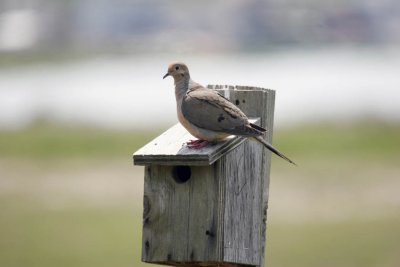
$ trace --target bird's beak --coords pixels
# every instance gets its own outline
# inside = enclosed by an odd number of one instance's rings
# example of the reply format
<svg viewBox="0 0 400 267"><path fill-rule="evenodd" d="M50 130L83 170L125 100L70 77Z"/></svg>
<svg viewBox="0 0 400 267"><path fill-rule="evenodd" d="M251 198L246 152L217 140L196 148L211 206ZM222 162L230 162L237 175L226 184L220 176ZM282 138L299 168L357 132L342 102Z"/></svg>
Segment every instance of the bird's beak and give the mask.
<svg viewBox="0 0 400 267"><path fill-rule="evenodd" d="M167 72L163 77L163 79L164 79L170 75L171 74Z"/></svg>

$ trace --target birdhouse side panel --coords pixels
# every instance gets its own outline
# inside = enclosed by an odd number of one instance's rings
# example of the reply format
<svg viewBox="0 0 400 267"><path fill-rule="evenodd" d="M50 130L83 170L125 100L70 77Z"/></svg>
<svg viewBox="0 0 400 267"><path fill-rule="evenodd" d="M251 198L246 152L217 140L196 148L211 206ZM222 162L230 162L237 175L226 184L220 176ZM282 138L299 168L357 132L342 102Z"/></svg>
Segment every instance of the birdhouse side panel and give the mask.
<svg viewBox="0 0 400 267"><path fill-rule="evenodd" d="M256 142L247 140L230 153L223 157L220 161L221 174L224 181L224 200L225 198L223 231L224 239L224 261L253 265L260 265L263 252L262 236L263 222L262 210L263 204L262 172L263 152L262 146Z"/></svg>

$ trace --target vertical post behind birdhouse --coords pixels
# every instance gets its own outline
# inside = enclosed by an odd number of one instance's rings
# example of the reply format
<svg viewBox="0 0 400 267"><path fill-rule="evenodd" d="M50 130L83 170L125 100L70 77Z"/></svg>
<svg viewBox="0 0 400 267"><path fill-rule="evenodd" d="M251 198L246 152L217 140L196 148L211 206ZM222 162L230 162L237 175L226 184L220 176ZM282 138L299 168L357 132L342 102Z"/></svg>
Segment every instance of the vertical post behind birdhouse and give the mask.
<svg viewBox="0 0 400 267"><path fill-rule="evenodd" d="M255 87L243 86L211 85L207 87L216 90L227 98L236 105L249 117L260 117L260 125L268 130L264 138L269 142L272 143L273 124L274 119L275 97L275 91L267 89ZM265 249L266 239L266 226L268 202L270 174L271 158L271 152L263 146L261 166L261 174L262 178L259 190L262 190L262 202L258 213L261 217L261 242L260 257L261 267L264 266Z"/></svg>

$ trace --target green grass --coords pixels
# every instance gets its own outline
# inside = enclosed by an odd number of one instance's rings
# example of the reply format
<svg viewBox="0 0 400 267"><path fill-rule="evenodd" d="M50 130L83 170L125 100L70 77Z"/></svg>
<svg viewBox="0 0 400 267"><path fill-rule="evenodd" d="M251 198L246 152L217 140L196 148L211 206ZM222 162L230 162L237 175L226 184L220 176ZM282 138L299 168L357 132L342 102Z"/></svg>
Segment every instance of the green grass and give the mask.
<svg viewBox="0 0 400 267"><path fill-rule="evenodd" d="M140 266L141 222L141 215L138 210L123 208L104 209L100 207L96 208L67 208L50 210L26 202L27 207L22 209L10 209L9 205L2 207L2 214L0 218L0 265L9 267L26 266L130 266Z"/></svg>
<svg viewBox="0 0 400 267"><path fill-rule="evenodd" d="M377 219L373 221L352 220L348 221L332 223L321 223L317 222L305 224L270 224L268 230L267 259L269 266L347 266L380 267L399 266L400 262L400 257L398 252L400 251L400 216L389 219Z"/></svg>
<svg viewBox="0 0 400 267"><path fill-rule="evenodd" d="M67 159L79 158L83 159L102 158L115 158L130 157L133 152L162 132L163 130L159 129L150 131L146 130L116 131L93 128L77 128L63 127L55 125L40 124L33 127L21 130L13 131L0 131L0 157L27 159L37 159L41 160L56 159Z"/></svg>
<svg viewBox="0 0 400 267"><path fill-rule="evenodd" d="M115 131L93 128L75 128L44 124L40 124L23 130L13 131L0 131L0 156L6 157L48 159L53 158L72 158L125 157L162 132L164 129L155 129L150 131L138 130ZM274 145L281 150L301 158L330 157L342 156L347 157L360 157L370 159L395 160L395 156L399 155L400 147L400 125L394 125L382 123L357 123L341 125L330 124L322 125L309 125L288 129L277 129L274 134Z"/></svg>
<svg viewBox="0 0 400 267"><path fill-rule="evenodd" d="M400 155L400 125L390 124L379 122L356 122L344 124L329 124L307 125L300 126L292 129L278 129L274 134L274 144L283 151L287 151L301 157L309 157L313 158L326 157L359 157L367 159L396 160L396 156Z"/></svg>
<svg viewBox="0 0 400 267"><path fill-rule="evenodd" d="M128 207L111 209L97 208L83 208L45 209L35 204L30 204L26 207L15 210L5 207L3 202L0 220L0 265L9 267L22 266L146 266L140 262L141 246L141 215L140 210ZM400 249L400 216L389 219L379 219L372 221L360 221L354 220L332 223L320 222L296 224L285 223L281 224L274 223L272 217L268 229L268 237L266 259L268 266L332 266L395 267L400 265L400 257L398 253Z"/></svg>
<svg viewBox="0 0 400 267"><path fill-rule="evenodd" d="M111 198L104 187L96 197L102 201L93 201L91 196L100 171L106 172L101 181L105 183L119 183L124 188L126 177L141 181L141 172L132 173L131 156L134 151L163 131L163 129L118 131L90 128L75 128L44 124L40 124L26 129L0 132L0 266L76 266L146 266L140 262L141 246L141 195L126 196L110 204L106 201ZM389 189L399 168L400 148L400 126L381 123L361 123L340 125L310 125L287 129L278 129L274 134L274 145L300 164L294 168L278 158L273 158L266 261L268 266L288 267L293 266L394 267L400 266L400 212L397 202L386 202L385 197L376 202L381 206L368 207L359 203L363 209L344 218L333 220L319 220L318 216L295 221L280 218L275 208L280 200L276 185L279 179L283 179L282 190L310 188L316 204L324 203L324 193L337 189L338 197L344 196L340 190L354 190L354 194L359 195L382 183ZM367 216L377 208L379 216ZM114 176L116 166L122 169ZM340 213L341 206L331 212ZM60 189L64 194L58 196ZM297 201L293 198L285 201Z"/></svg>

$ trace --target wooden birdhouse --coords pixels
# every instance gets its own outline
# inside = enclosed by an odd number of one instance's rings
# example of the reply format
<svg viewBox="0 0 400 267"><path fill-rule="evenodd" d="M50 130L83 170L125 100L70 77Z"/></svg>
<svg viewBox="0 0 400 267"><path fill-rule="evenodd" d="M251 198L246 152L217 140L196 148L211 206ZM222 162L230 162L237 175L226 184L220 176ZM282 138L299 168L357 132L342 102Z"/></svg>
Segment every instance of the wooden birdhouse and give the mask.
<svg viewBox="0 0 400 267"><path fill-rule="evenodd" d="M144 184L144 202L142 252L142 262L179 266L263 266L266 236L266 224L268 201L269 180L271 153L257 142L240 137L232 137L225 141L199 149L190 149L184 143L194 138L178 123L136 152L133 157L135 165L145 165ZM272 137L275 91L261 88L237 86L207 86L218 91L241 109L254 123L267 128L266 140L270 142Z"/></svg>

